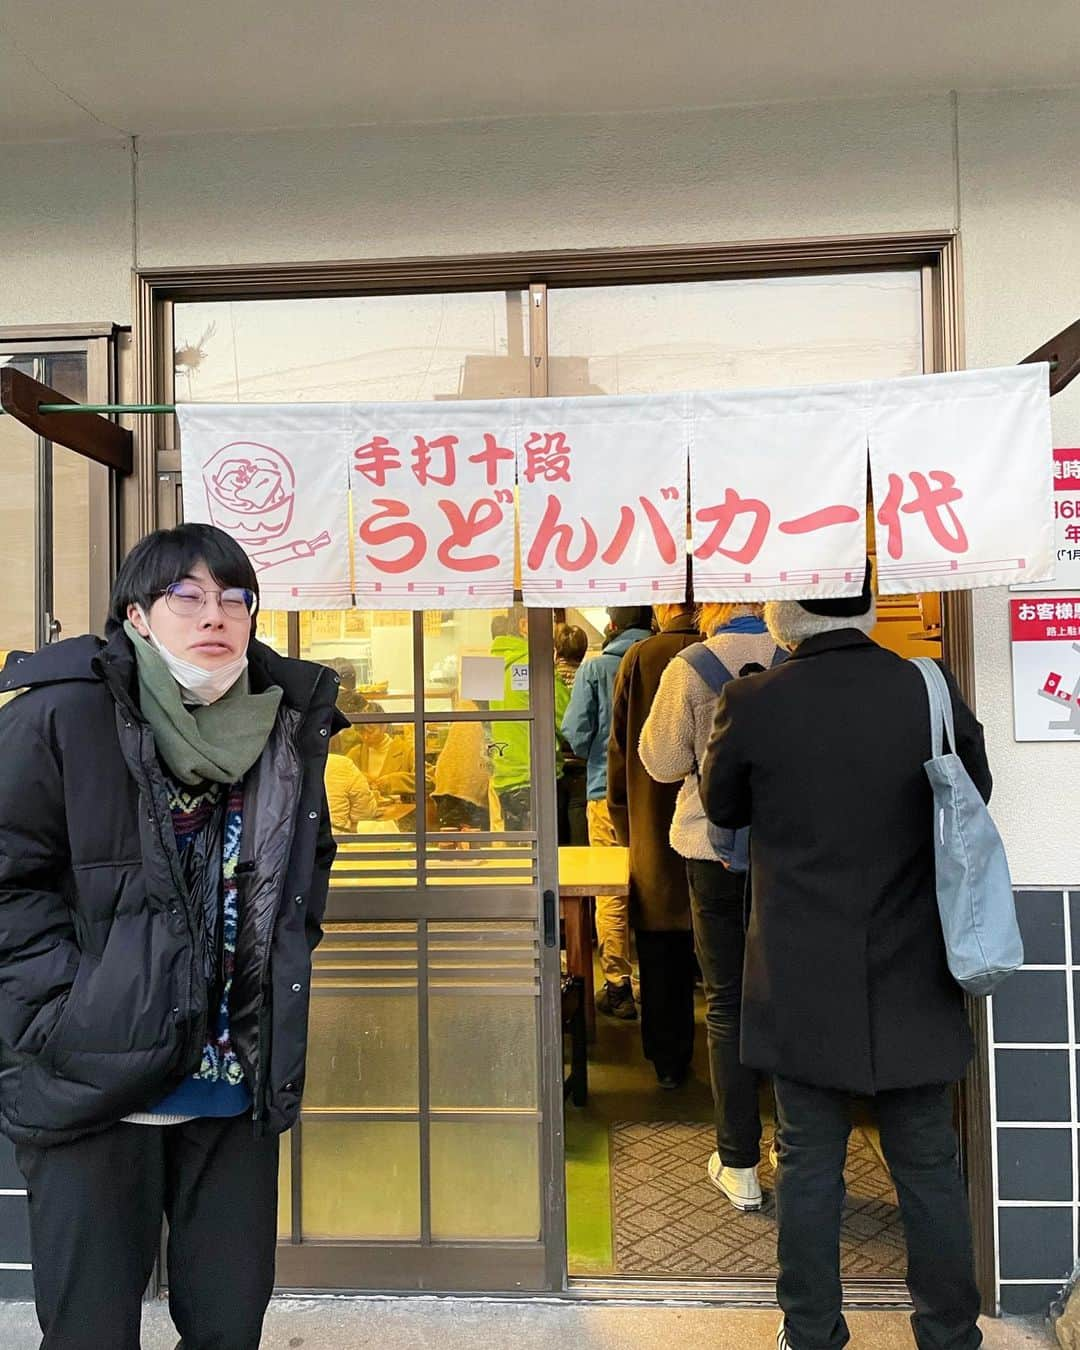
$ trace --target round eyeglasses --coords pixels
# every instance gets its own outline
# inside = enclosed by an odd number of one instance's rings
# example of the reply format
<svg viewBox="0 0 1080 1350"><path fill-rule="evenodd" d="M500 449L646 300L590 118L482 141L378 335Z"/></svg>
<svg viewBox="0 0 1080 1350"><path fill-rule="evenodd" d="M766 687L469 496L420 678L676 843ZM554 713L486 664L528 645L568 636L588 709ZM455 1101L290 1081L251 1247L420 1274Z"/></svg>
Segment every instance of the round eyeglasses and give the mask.
<svg viewBox="0 0 1080 1350"><path fill-rule="evenodd" d="M254 611L255 597L253 592L245 588L228 588L220 590L207 590L197 582L185 580L171 584L162 592L167 606L174 614L183 617L194 617L202 611L209 595L217 595L222 612L230 618L249 618Z"/></svg>

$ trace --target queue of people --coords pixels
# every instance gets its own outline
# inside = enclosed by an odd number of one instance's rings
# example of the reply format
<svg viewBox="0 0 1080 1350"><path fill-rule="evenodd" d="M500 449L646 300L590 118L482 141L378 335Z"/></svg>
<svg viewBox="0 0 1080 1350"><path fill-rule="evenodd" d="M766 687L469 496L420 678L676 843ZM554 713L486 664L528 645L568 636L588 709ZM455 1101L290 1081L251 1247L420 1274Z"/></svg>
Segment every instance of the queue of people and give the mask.
<svg viewBox="0 0 1080 1350"><path fill-rule="evenodd" d="M969 1216L953 1117L954 1090L973 1053L961 990L949 973L936 899L932 801L923 766L931 751L923 678L912 665L870 640L876 619L869 562L861 595L848 599L703 606L695 623L690 611L660 613L661 632L626 648L614 681L605 772L614 835L627 844L641 977L644 1048L665 1084L655 1046L676 1046L693 1016L692 967L678 921L686 914L704 986L711 1083L716 1115L716 1150L706 1162L707 1178L739 1210L760 1209L761 1084L771 1081L776 1103L779 1350L837 1350L847 1343L839 1268L843 1175L854 1100L873 1109L907 1237L914 1337L921 1350L972 1350L981 1343ZM956 729L956 751L984 800L992 789L981 729L947 672ZM613 1011L607 983L597 1007ZM661 836L683 863L672 867Z"/></svg>
<svg viewBox="0 0 1080 1350"><path fill-rule="evenodd" d="M579 666L561 724L561 733L570 747L586 764L587 829L589 845L596 847L615 846L618 842L607 803L607 753L615 679L624 656L634 644L651 635L651 611L646 607L622 607L609 610L610 623L600 654ZM632 987L632 971L629 896L617 895L596 896L596 923L600 962L604 983L597 1002L602 1012L627 1021L638 1018Z"/></svg>

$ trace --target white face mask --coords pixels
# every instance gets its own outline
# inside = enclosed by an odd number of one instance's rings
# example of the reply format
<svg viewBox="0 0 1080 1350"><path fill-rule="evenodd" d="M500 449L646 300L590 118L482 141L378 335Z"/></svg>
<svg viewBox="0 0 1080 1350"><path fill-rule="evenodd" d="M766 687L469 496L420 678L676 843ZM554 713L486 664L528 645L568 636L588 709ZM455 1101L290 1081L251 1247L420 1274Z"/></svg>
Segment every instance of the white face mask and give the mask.
<svg viewBox="0 0 1080 1350"><path fill-rule="evenodd" d="M209 705L219 700L232 688L249 665L246 651L234 660L213 669L206 669L177 656L166 648L153 633L146 615L140 607L138 611L146 627L149 641L161 656L174 679L188 697L186 701Z"/></svg>

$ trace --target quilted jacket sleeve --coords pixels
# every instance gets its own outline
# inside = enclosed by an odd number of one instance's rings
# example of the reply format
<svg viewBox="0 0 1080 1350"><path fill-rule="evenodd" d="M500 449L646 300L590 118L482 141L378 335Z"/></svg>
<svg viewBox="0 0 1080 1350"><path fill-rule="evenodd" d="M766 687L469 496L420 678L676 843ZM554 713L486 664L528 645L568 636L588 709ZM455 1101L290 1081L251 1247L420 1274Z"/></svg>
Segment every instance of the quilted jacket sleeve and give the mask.
<svg viewBox="0 0 1080 1350"><path fill-rule="evenodd" d="M36 1055L59 1017L80 961L71 913L63 895L63 880L69 865L67 828L61 763L40 722L39 701L32 693L16 700L0 713L0 742L4 747L0 776L0 1041L17 1052Z"/></svg>

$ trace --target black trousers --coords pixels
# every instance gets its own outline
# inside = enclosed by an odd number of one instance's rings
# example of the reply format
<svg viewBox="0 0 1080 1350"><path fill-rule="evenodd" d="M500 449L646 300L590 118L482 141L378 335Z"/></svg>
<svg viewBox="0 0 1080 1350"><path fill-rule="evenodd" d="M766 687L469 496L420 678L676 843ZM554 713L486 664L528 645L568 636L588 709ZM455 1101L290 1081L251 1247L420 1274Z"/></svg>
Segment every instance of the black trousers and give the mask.
<svg viewBox="0 0 1080 1350"><path fill-rule="evenodd" d="M229 1119L203 1119L169 1127L121 1123L66 1145L47 1148L19 1145L15 1155L28 1187L35 1301L46 1350L140 1350L141 1305L159 1247L163 1214L169 1219L168 1264L170 1311L185 1350L258 1350L264 1313L272 1291L275 1255L279 1138L255 1138L248 1113Z"/></svg>
<svg viewBox="0 0 1080 1350"><path fill-rule="evenodd" d="M658 1077L667 1076L682 1077L688 1070L693 1056L694 1036L694 986L695 970L692 932L679 930L649 931L638 928L635 933L639 967L641 1032L644 1056L654 1064Z"/></svg>
<svg viewBox="0 0 1080 1350"><path fill-rule="evenodd" d="M911 1322L919 1350L975 1350L983 1340L976 1324L979 1309L967 1198L959 1169L953 1115L953 1092L950 1086L930 1086L880 1093L873 1098L883 1151L898 1194L908 1251L907 1283L915 1309ZM775 1078L781 1163L776 1184L779 1276L776 1288L792 1350L839 1350L850 1336L840 1307L839 1240L844 1191L843 1170L850 1127L850 1099L846 1094Z"/></svg>
<svg viewBox="0 0 1080 1350"><path fill-rule="evenodd" d="M744 909L745 873L732 872L718 861L689 860L687 866L695 947L704 982L707 1034L716 1126L717 1150L724 1165L736 1168L756 1167L760 1159L761 1122L759 1103L759 1073L742 1065L740 1058L740 1025L745 936Z"/></svg>
<svg viewBox="0 0 1080 1350"><path fill-rule="evenodd" d="M563 774L557 779L557 800L558 842L560 846L584 846L588 844L587 809L587 787L585 764L576 761L565 766Z"/></svg>

